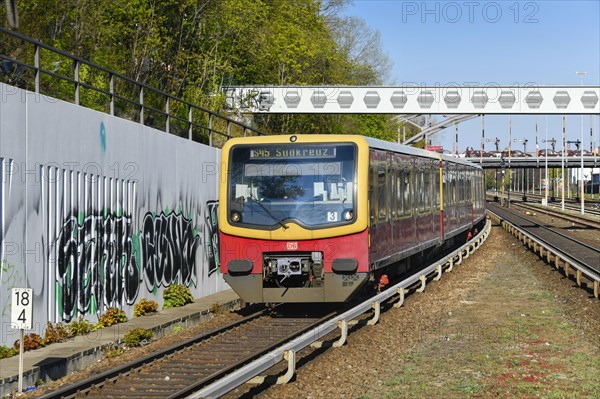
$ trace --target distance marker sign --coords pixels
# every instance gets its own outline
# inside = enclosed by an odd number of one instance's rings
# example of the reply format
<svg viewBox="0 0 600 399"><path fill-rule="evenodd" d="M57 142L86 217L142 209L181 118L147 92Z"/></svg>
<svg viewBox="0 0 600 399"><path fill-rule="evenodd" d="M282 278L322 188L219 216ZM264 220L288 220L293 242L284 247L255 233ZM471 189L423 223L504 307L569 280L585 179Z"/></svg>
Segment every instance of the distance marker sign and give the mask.
<svg viewBox="0 0 600 399"><path fill-rule="evenodd" d="M33 303L33 289L29 288L13 288L12 291L11 324L13 329L25 329L27 330L32 329Z"/></svg>

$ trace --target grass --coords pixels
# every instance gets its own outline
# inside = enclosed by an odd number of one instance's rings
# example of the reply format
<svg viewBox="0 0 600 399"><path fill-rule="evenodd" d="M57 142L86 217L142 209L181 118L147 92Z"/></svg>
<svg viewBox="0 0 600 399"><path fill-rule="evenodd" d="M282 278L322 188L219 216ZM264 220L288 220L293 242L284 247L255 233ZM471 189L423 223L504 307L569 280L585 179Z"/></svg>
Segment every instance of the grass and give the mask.
<svg viewBox="0 0 600 399"><path fill-rule="evenodd" d="M396 398L423 397L451 399L474 398L575 398L598 399L600 395L600 350L582 337L576 326L563 317L565 311L550 292L537 282L531 272L519 266L518 255L515 255L515 262L497 267L472 294L472 300L478 303L477 307L462 306L452 312L452 318L442 322L439 334L430 334L410 353L402 354L398 360L393 377L383 383L383 392L373 397Z"/></svg>

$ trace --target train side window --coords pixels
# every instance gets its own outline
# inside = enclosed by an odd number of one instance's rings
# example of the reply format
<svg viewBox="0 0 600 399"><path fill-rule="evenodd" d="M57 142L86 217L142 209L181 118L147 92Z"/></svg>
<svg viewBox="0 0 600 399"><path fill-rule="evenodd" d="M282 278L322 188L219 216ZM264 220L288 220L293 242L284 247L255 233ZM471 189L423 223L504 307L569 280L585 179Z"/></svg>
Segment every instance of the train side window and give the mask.
<svg viewBox="0 0 600 399"><path fill-rule="evenodd" d="M432 169L428 167L424 172L424 211L430 211L432 206Z"/></svg>
<svg viewBox="0 0 600 399"><path fill-rule="evenodd" d="M440 171L439 166L437 167L434 166L433 170L434 178L434 185L433 189L434 197L434 203L435 209L436 211L440 210L440 200L441 196L440 187Z"/></svg>
<svg viewBox="0 0 600 399"><path fill-rule="evenodd" d="M369 193L370 211L370 215L371 225L376 224L377 221L375 217L376 213L377 197L376 198L377 193L376 186L377 181L376 179L377 175L375 167L371 165L369 176Z"/></svg>
<svg viewBox="0 0 600 399"><path fill-rule="evenodd" d="M411 190L411 175L409 170L403 170L403 205L404 215L412 215Z"/></svg>
<svg viewBox="0 0 600 399"><path fill-rule="evenodd" d="M395 219L398 215L397 211L396 190L396 170L393 168L388 168L388 200L390 216L390 219Z"/></svg>
<svg viewBox="0 0 600 399"><path fill-rule="evenodd" d="M396 205L397 215L399 216L403 215L404 211L403 200L403 174L402 170L398 169L397 171L396 169L396 179L395 183L396 189Z"/></svg>
<svg viewBox="0 0 600 399"><path fill-rule="evenodd" d="M424 170L420 170L419 173L418 177L419 181L419 187L417 187L418 191L419 199L419 210L422 212L426 210L426 199L425 176L426 174Z"/></svg>
<svg viewBox="0 0 600 399"><path fill-rule="evenodd" d="M385 221L387 218L387 199L386 170L384 165L380 165L377 169L377 185L378 191L377 195L378 199L378 221Z"/></svg>

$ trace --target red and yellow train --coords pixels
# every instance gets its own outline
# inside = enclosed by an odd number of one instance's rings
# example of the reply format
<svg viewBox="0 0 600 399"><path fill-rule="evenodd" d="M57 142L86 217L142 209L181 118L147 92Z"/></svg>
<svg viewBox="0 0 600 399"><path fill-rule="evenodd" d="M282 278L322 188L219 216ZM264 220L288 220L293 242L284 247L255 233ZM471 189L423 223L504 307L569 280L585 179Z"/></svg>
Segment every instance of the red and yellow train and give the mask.
<svg viewBox="0 0 600 399"><path fill-rule="evenodd" d="M222 149L221 182L219 197L220 267L226 281L245 302L252 303L306 302L345 302L361 288L376 285L382 275L393 276L417 266L433 254L440 252L466 237L485 218L484 174L481 168L466 161L414 148L361 136L347 135L287 135L231 139Z"/></svg>

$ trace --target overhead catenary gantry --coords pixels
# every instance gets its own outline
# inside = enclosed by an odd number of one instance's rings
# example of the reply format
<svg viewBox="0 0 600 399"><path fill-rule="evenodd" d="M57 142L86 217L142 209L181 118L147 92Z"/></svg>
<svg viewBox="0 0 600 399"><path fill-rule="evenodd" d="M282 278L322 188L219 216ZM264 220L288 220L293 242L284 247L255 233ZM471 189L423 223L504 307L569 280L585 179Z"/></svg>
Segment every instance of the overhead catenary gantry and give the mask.
<svg viewBox="0 0 600 399"><path fill-rule="evenodd" d="M600 114L600 86L471 86L421 87L408 85L395 87L318 86L241 86L224 88L228 106L241 112L256 113L362 114L367 113L394 114L466 114L470 115L489 114Z"/></svg>

